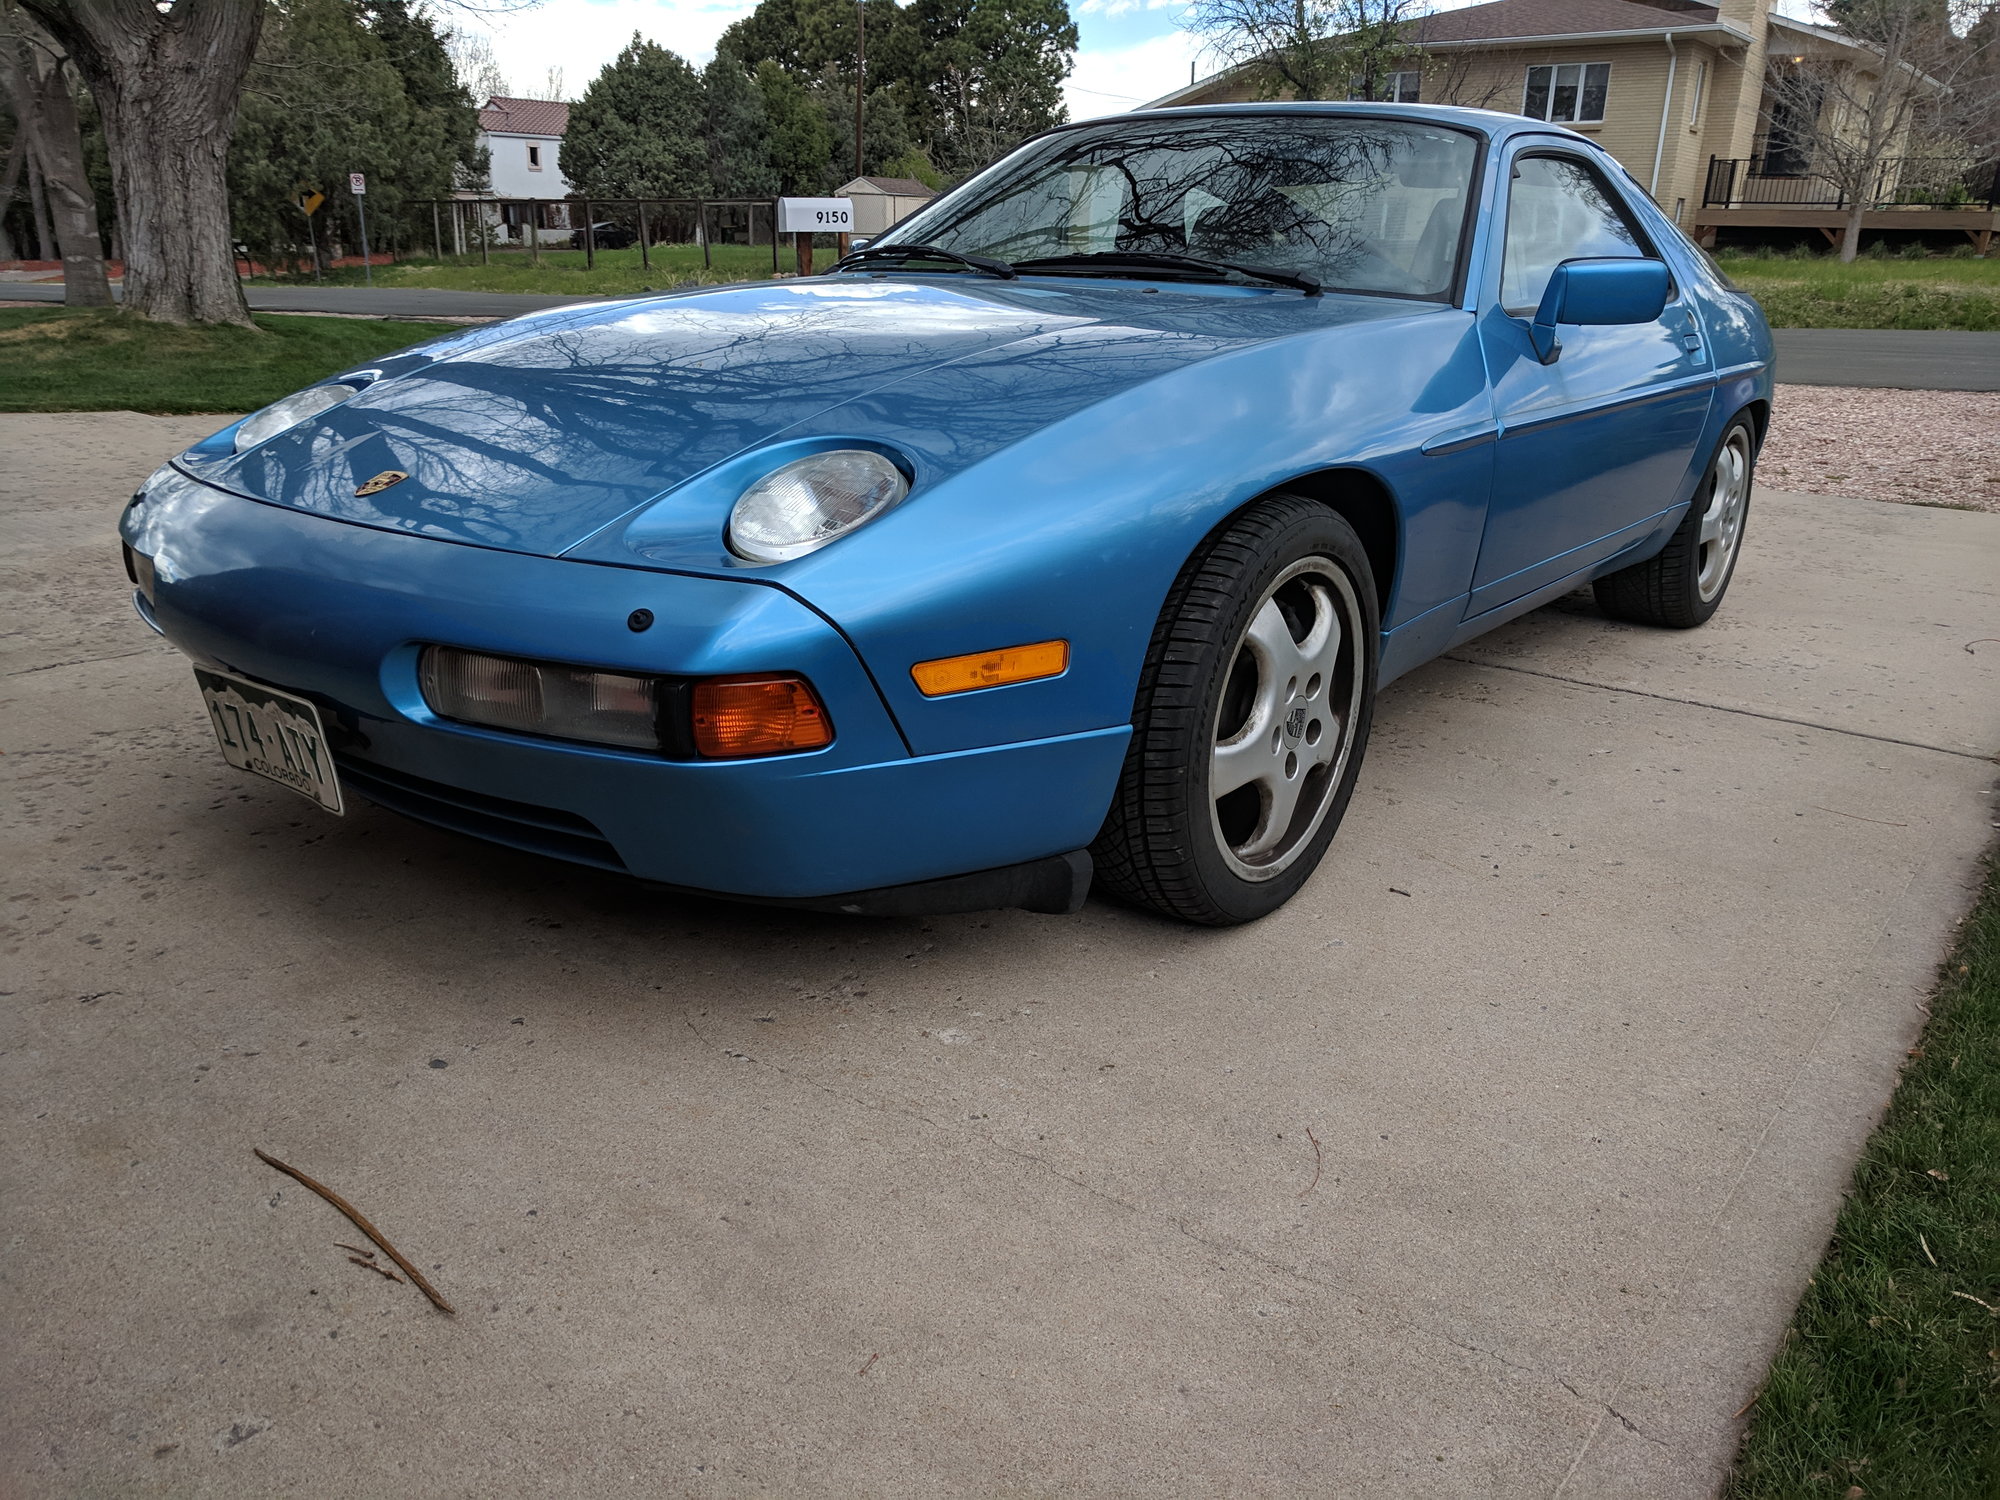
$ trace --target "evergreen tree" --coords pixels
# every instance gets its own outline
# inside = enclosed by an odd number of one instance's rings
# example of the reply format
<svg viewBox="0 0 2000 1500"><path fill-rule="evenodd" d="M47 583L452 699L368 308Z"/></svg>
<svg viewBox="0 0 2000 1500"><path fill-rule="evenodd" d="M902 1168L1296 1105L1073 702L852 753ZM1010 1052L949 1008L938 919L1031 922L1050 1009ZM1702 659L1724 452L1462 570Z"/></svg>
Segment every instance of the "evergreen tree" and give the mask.
<svg viewBox="0 0 2000 1500"><path fill-rule="evenodd" d="M1078 36L1065 0L914 0L909 15L922 40L918 81L927 113L928 143L933 158L947 173L963 177L985 166L1026 137L1066 120L1061 86L1071 70Z"/></svg>
<svg viewBox="0 0 2000 1500"><path fill-rule="evenodd" d="M1023 138L1064 121L1062 86L1071 69L1078 36L1066 0L913 0L907 7L892 0L860 0L865 9L865 73L870 121L879 121L887 137L879 150L872 140L877 125L864 121L864 168L886 173L886 162L915 153L953 177L975 172ZM856 0L761 0L755 11L731 27L723 40L750 67L772 66L818 98L823 128L834 138L828 166L843 180L852 173L853 80L859 43ZM804 134L792 149L795 175L803 160ZM883 94L894 100L894 109L876 102Z"/></svg>
<svg viewBox="0 0 2000 1500"><path fill-rule="evenodd" d="M355 209L346 187L350 171L367 174L372 248L380 248L383 226L411 196L436 196L449 191L449 182L419 182L415 194L399 173L412 116L400 73L352 0L278 0L268 14L241 101L228 164L232 233L260 259L301 259L311 241L307 221L291 201L296 190L309 187L326 195L315 224L324 247L333 240L360 249Z"/></svg>
<svg viewBox="0 0 2000 1500"><path fill-rule="evenodd" d="M560 169L575 193L596 198L687 198L704 196L709 190L709 153L701 76L680 56L635 34L631 43L601 71L569 113L569 125L560 152Z"/></svg>
<svg viewBox="0 0 2000 1500"><path fill-rule="evenodd" d="M369 30L380 40L385 58L400 77L407 114L393 180L405 197L418 200L448 198L455 187L484 181L487 175L486 150L478 144L477 108L471 95L458 78L447 47L447 38L427 12L406 0L365 0L362 8ZM427 241L434 229L428 207L403 211L398 229L405 242Z"/></svg>
<svg viewBox="0 0 2000 1500"><path fill-rule="evenodd" d="M886 163L921 151L899 97L885 86L869 92L864 101L862 174L867 175L907 175L887 171ZM811 89L827 119L831 135L829 170L836 182L844 182L854 175L854 110L852 73L828 69Z"/></svg>
<svg viewBox="0 0 2000 1500"><path fill-rule="evenodd" d="M770 123L763 96L738 57L726 48L720 48L703 75L706 115L706 141L710 190L715 196L735 198L769 198L778 191L778 176L771 163L769 135Z"/></svg>
<svg viewBox="0 0 2000 1500"><path fill-rule="evenodd" d="M780 192L787 195L810 196L826 192L834 183L831 161L833 133L825 112L806 86L769 58L757 64L755 80L768 117L769 159L779 181Z"/></svg>

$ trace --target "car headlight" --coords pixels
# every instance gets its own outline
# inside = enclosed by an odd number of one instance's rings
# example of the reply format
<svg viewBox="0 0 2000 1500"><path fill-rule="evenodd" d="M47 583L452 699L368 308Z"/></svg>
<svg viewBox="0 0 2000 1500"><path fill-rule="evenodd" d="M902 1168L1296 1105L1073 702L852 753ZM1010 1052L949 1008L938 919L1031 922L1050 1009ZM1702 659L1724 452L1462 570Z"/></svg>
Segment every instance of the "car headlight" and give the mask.
<svg viewBox="0 0 2000 1500"><path fill-rule="evenodd" d="M270 405L251 415L238 427L234 440L234 452L241 453L296 425L349 399L357 393L358 387L348 384L324 384L307 388Z"/></svg>
<svg viewBox="0 0 2000 1500"><path fill-rule="evenodd" d="M751 562L778 562L802 556L830 543L901 501L908 494L909 482L895 464L877 452L860 449L841 449L810 455L777 468L748 487L732 507L727 540L732 551Z"/></svg>

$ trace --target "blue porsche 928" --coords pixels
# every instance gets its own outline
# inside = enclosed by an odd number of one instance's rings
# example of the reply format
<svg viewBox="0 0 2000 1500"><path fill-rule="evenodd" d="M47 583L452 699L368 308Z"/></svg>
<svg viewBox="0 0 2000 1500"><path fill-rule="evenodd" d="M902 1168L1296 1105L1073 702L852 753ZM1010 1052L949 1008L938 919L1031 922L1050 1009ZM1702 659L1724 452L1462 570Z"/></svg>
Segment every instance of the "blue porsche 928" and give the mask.
<svg viewBox="0 0 2000 1500"><path fill-rule="evenodd" d="M1302 103L1170 110L1088 122L1042 135L819 276L568 307L451 336L302 390L197 444L147 481L120 528L141 616L190 657L225 756L337 811L356 796L433 824L688 891L846 911L1074 910L1090 885L1190 923L1241 924L1285 903L1322 860L1358 778L1378 688L1424 661L1587 582L1609 615L1668 628L1702 625L1729 586L1771 401L1767 325L1615 162L1578 134L1508 115L1442 108Z"/></svg>

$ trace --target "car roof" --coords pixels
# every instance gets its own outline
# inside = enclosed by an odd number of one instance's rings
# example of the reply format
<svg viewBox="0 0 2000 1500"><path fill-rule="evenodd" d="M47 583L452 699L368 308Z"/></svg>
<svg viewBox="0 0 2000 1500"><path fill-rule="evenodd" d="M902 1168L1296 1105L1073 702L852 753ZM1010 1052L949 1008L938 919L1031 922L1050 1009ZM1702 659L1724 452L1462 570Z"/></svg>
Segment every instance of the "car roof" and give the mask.
<svg viewBox="0 0 2000 1500"><path fill-rule="evenodd" d="M1055 133L1112 123L1141 122L1173 118L1322 115L1332 117L1391 119L1452 126L1473 131L1495 140L1526 133L1561 136L1590 145L1589 137L1555 124L1500 111L1453 106L1332 101L1269 101L1261 102L1166 107L1091 118L1057 127Z"/></svg>

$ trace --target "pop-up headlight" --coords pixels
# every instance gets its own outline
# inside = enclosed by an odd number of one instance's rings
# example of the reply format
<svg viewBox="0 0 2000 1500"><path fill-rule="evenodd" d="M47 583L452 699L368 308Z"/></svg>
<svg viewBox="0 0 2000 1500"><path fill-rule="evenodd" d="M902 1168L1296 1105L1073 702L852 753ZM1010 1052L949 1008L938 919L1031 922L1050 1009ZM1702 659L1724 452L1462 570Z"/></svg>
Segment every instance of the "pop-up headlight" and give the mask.
<svg viewBox="0 0 2000 1500"><path fill-rule="evenodd" d="M907 495L910 483L900 469L882 454L867 449L840 449L809 455L782 466L752 483L734 504L729 523L728 544L733 552L751 562L768 563L797 558L826 545L891 508Z"/></svg>
<svg viewBox="0 0 2000 1500"><path fill-rule="evenodd" d="M238 426L234 439L234 451L239 454L302 422L346 401L356 394L361 387L355 384L335 383L313 386L286 397L254 413Z"/></svg>

